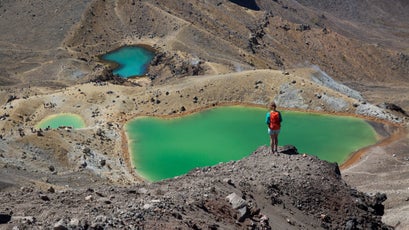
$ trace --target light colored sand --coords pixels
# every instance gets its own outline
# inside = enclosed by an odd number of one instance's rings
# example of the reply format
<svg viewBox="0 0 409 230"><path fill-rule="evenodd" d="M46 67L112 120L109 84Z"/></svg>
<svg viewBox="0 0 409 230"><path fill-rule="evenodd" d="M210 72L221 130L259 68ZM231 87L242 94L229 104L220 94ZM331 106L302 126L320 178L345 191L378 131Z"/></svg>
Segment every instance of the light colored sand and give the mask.
<svg viewBox="0 0 409 230"><path fill-rule="evenodd" d="M350 185L355 186L358 190L369 193L381 192L386 194L388 198L385 203L385 214L383 217L383 221L388 224L396 227L396 229L409 229L409 150L408 146L409 138L407 134L402 135L397 139L390 142L384 145L379 145L368 148L365 153L361 155L359 159L347 168L342 170L343 177Z"/></svg>

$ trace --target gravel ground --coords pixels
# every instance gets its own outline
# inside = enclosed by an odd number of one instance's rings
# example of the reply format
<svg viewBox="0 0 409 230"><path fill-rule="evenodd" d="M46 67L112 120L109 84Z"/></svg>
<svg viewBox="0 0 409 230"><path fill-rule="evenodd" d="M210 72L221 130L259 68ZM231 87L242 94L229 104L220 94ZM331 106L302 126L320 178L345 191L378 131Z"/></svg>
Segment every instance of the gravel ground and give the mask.
<svg viewBox="0 0 409 230"><path fill-rule="evenodd" d="M79 189L49 188L42 190L32 187L22 187L18 189L7 189L0 192L0 220L2 229L157 229L390 229L380 221L384 210L383 203L387 195L378 193L370 196L353 189L342 180L338 166L320 160L312 156L298 154L294 146L282 146L278 155L271 154L267 146L259 148L248 157L241 160L224 163L212 167L198 168L183 176L154 183L142 183L138 185L123 187L110 185L94 186L90 184L87 188Z"/></svg>

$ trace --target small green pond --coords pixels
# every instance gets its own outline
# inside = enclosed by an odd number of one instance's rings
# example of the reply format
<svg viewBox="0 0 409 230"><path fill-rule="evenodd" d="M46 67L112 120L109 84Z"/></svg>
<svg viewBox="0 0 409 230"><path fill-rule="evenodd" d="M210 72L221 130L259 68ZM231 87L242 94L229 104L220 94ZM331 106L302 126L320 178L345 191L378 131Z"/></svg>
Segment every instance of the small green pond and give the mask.
<svg viewBox="0 0 409 230"><path fill-rule="evenodd" d="M143 46L125 46L118 49L108 53L102 56L102 60L103 60L115 63L117 67L113 70L113 74L119 75L120 77L127 78L138 76L141 76L146 73L150 62L156 54L152 50L147 47Z"/></svg>
<svg viewBox="0 0 409 230"><path fill-rule="evenodd" d="M264 120L267 110L259 108L234 106L216 108L183 117L171 119L164 119L152 117L137 118L127 123L125 127L129 140L129 146L135 168L140 175L148 180L155 181L183 174L196 167L209 166L222 162L240 159L252 153L258 147L262 145L269 145L269 138ZM282 111L283 119L282 128L279 138L279 145L295 145L300 152L318 156L321 159L342 164L350 154L366 146L376 143L377 136L373 128L364 120L352 117L334 116L286 111Z"/></svg>
<svg viewBox="0 0 409 230"><path fill-rule="evenodd" d="M62 113L60 114L50 115L39 122L35 127L44 129L48 127L55 129L56 128L64 126L68 127L77 128L83 128L86 126L85 122L82 117L76 114L66 113Z"/></svg>

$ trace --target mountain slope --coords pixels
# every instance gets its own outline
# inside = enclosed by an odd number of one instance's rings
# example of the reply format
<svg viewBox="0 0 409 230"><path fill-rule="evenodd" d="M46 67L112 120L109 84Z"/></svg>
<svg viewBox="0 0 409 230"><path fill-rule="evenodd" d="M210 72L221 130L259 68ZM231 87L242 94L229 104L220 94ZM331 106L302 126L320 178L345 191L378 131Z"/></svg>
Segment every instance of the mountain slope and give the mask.
<svg viewBox="0 0 409 230"><path fill-rule="evenodd" d="M401 95L404 91L408 87L407 78L409 71L409 55L401 47L409 47L407 37L409 29L407 23L398 20L406 17L405 5L401 3L388 7L386 13L379 15L379 8L384 5L385 1L375 1L364 4L358 4L352 1L339 5L333 1L323 5L315 5L307 1L255 1L261 10L251 10L229 1L208 1L195 3L175 1L157 3L150 1L138 1L96 2L92 3L78 27L64 43L75 56L90 60L96 60L96 56L125 44L142 43L153 45L162 57L148 73L154 78L170 78L189 74L189 72L182 74L180 69L200 61L205 73L217 73L217 69L211 68L213 62L224 66L223 70L235 71L266 68L283 69L316 65L333 77L361 91L368 92L369 100L376 103L382 103L376 98L371 96L377 87L386 87L402 93L398 98L388 93L391 102L397 102L405 108L409 107L409 98ZM378 91L383 95L385 91Z"/></svg>

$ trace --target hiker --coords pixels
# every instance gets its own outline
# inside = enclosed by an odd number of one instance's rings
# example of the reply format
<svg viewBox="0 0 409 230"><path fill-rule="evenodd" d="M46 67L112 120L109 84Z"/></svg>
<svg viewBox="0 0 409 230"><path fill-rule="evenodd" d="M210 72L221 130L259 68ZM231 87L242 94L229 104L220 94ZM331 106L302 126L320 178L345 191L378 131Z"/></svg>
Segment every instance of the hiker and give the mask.
<svg viewBox="0 0 409 230"><path fill-rule="evenodd" d="M276 106L275 102L271 102L270 106L269 107L270 111L266 113L266 123L268 127L268 133L270 136L270 141L271 149L273 153L278 153L277 149L278 145L278 136L280 131L282 119L281 114L280 112L276 110Z"/></svg>

